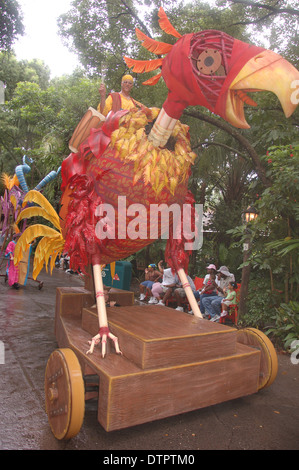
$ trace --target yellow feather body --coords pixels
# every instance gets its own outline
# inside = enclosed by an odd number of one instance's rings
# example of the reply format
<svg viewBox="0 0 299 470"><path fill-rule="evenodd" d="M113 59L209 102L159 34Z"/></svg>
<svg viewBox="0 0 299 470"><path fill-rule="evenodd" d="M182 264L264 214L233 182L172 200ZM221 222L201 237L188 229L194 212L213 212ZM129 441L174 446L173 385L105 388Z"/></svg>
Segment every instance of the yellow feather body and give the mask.
<svg viewBox="0 0 299 470"><path fill-rule="evenodd" d="M181 182L185 181L189 171L190 165L194 163L196 155L191 149L189 140L187 136L189 128L178 121L175 126L172 135L176 139L175 150L171 151L165 148L155 148L152 143L148 141L144 128L148 121L155 119L159 112L159 108L151 108L147 110L147 114L142 110L132 111L125 116L128 117L131 113L131 118L123 121L119 124L127 127L122 127L117 131L113 131L114 143L110 143L119 153L120 158L125 161L130 161L134 162L134 170L133 185L142 178L145 185L150 184L156 193L159 195L164 187L173 194L177 185Z"/></svg>

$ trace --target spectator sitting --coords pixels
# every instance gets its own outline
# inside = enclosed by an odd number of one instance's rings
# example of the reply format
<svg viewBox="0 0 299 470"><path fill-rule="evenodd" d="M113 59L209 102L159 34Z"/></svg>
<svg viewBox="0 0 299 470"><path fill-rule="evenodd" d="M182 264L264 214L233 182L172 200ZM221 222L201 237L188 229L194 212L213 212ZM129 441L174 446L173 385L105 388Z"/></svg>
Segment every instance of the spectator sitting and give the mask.
<svg viewBox="0 0 299 470"><path fill-rule="evenodd" d="M176 285L174 289L173 290L173 294L176 298L177 306L175 310L181 311L185 311L182 305L182 301L186 298L186 294L181 282L177 274L175 274L175 279ZM188 281L193 292L193 293L197 292L193 281L190 276L187 276Z"/></svg>
<svg viewBox="0 0 299 470"><path fill-rule="evenodd" d="M151 295L151 289L154 283L158 281L162 277L162 273L156 270L156 265L154 264L150 264L145 270L145 281L143 281L140 285L140 296L139 300L144 300L147 294ZM153 296L151 296L151 299L153 299Z"/></svg>
<svg viewBox="0 0 299 470"><path fill-rule="evenodd" d="M221 314L221 318L227 315L229 306L233 304L236 304L236 295L237 283L233 281L231 281L228 286L228 291L225 298L221 301L222 310ZM226 292L226 289L223 290Z"/></svg>
<svg viewBox="0 0 299 470"><path fill-rule="evenodd" d="M205 311L205 309L202 301L202 299L208 295L213 295L211 294L217 295L216 286L215 287L212 292L204 290L207 285L207 284L211 278L211 275L214 275L214 280L217 285L218 280L216 278L217 269L215 265L214 264L210 264L206 269L207 269L207 273L204 279L203 283L203 287L201 291L199 292L200 306L200 310L203 315ZM198 298L197 295L196 298Z"/></svg>
<svg viewBox="0 0 299 470"><path fill-rule="evenodd" d="M203 298L208 295L216 295L217 293L217 286L216 273L211 273L207 282L201 291L200 297Z"/></svg>
<svg viewBox="0 0 299 470"><path fill-rule="evenodd" d="M158 303L158 305L165 305L166 300L169 298L172 292L172 288L176 285L174 276L170 267L165 269L162 266L163 261L161 260L158 264L159 271L163 274L162 282L157 282L153 284L152 289L152 293L154 300L148 302L151 303Z"/></svg>
<svg viewBox="0 0 299 470"><path fill-rule="evenodd" d="M225 294L225 290L228 286L230 282L234 282L235 278L233 274L229 272L228 268L225 266L221 266L218 271L217 293L217 295L210 295L202 299L203 306L205 310L205 314L210 316L210 321L218 321L220 317L221 311L221 302L223 299Z"/></svg>

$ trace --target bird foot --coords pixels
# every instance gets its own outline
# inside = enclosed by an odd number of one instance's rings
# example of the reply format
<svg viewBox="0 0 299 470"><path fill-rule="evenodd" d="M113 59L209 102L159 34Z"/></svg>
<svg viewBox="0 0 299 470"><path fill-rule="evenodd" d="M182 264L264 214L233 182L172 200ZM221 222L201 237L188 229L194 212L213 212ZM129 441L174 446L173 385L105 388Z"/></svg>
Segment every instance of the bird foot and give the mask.
<svg viewBox="0 0 299 470"><path fill-rule="evenodd" d="M116 353L122 355L122 353L119 347L118 340L116 336L111 333L108 327L101 327L98 334L92 338L92 340L88 342L90 346L90 349L85 353L88 354L92 354L95 346L102 342L102 357L104 358L106 354L106 348L107 338L109 338L113 341Z"/></svg>

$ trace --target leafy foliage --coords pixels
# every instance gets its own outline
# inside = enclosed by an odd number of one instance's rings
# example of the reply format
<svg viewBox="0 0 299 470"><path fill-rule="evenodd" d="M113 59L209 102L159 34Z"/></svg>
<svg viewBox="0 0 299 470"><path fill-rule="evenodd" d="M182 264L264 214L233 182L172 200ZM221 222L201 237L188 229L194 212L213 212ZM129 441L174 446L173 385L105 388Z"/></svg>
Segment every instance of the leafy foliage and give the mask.
<svg viewBox="0 0 299 470"><path fill-rule="evenodd" d="M274 321L274 326L266 331L266 335L272 336L278 341L280 346L289 351L293 342L299 340L299 302L292 301L287 304L283 303L277 308L275 310L275 314L271 318L272 321Z"/></svg>
<svg viewBox="0 0 299 470"><path fill-rule="evenodd" d="M22 15L20 9L19 3L15 0L1 0L0 3L0 50L10 50L12 45L14 41L18 35L23 35L24 31L24 27L22 21Z"/></svg>
<svg viewBox="0 0 299 470"><path fill-rule="evenodd" d="M272 289L284 290L285 302L298 298L299 268L298 248L299 228L298 220L299 212L299 144L271 147L262 158L267 166L267 174L271 181L271 187L262 189L258 181L253 182L251 188L261 192L256 193L257 200L255 204L259 214L257 219L251 227L253 247L250 263L257 269L269 271L271 277Z"/></svg>

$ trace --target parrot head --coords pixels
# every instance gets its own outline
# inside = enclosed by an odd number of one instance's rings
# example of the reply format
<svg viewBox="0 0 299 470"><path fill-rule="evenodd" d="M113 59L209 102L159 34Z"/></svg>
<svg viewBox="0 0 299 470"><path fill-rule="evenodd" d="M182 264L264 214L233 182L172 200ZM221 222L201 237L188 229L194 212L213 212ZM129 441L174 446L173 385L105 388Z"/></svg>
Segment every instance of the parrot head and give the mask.
<svg viewBox="0 0 299 470"><path fill-rule="evenodd" d="M172 27L164 11L161 7L159 13L159 24L162 29L178 38L177 42L173 46L150 39L140 31L136 30L137 37L142 41L142 45L152 52L159 55L166 54L165 57L150 61L138 61L125 57L126 64L135 72L141 73L160 68L162 72L143 83L147 85L154 85L162 76L168 89L168 96L162 107L171 118L178 119L187 106L199 105L222 117L226 121L238 128L246 128L250 127L246 121L244 113L244 104L257 105L246 93L265 90L275 93L281 104L286 117L290 116L296 108L298 101L294 99L294 87L299 85L299 72L291 64L278 54L266 49L245 43L217 30L207 30L182 36Z"/></svg>

